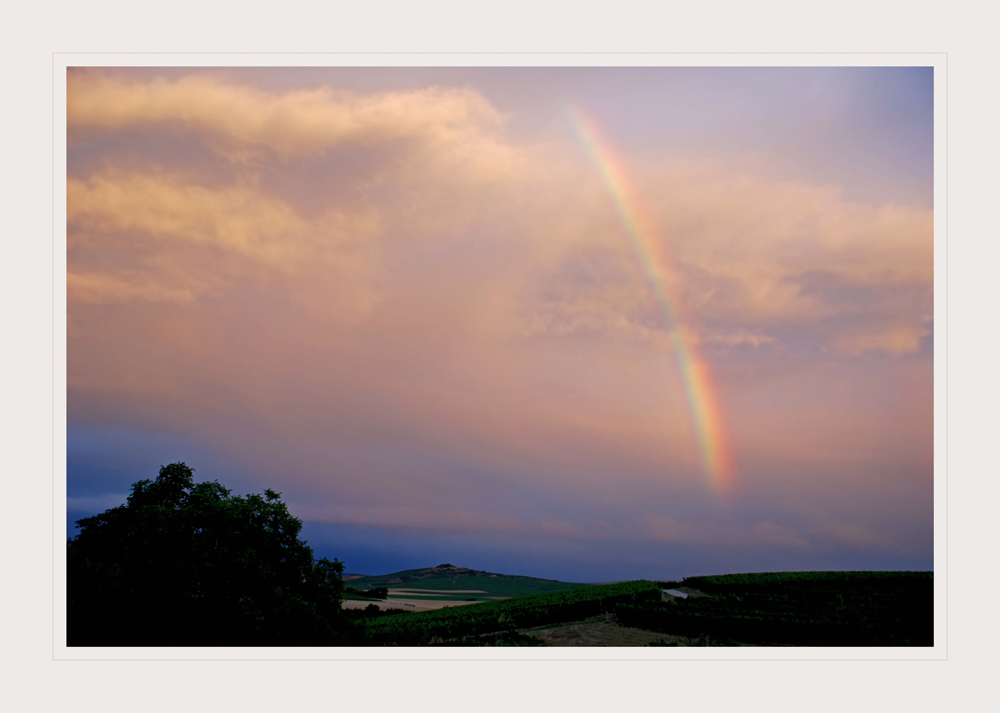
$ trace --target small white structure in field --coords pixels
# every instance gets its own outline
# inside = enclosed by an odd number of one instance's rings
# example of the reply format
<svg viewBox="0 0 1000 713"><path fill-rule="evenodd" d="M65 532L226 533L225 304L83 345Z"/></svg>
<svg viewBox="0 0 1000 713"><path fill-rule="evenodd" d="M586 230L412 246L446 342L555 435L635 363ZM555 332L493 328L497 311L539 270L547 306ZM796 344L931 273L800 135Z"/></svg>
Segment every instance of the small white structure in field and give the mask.
<svg viewBox="0 0 1000 713"><path fill-rule="evenodd" d="M688 598L688 594L679 590L673 589L664 589L662 595L663 593L662 599L667 600L671 598L679 598L684 599Z"/></svg>

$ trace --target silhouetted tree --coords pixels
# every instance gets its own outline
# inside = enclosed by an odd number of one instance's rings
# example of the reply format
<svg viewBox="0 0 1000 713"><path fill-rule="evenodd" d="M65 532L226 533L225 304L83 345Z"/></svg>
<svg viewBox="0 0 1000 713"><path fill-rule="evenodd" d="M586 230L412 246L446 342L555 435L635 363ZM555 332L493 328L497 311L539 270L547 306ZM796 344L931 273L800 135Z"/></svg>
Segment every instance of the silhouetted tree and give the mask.
<svg viewBox="0 0 1000 713"><path fill-rule="evenodd" d="M341 644L344 628L341 608L343 566L338 560L314 559L312 549L298 537L303 523L289 513L278 492L268 489L262 495L235 496L218 482L193 483L193 470L181 462L162 467L155 481L144 480L134 483L126 504L78 521L80 533L68 542L67 603L67 637L69 646L277 646Z"/></svg>

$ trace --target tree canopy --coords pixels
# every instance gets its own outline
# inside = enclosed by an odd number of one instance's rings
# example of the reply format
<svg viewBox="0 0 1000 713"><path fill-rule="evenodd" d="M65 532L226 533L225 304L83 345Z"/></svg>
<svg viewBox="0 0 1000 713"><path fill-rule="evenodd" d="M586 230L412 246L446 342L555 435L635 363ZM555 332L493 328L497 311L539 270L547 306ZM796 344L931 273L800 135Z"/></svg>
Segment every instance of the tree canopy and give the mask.
<svg viewBox="0 0 1000 713"><path fill-rule="evenodd" d="M194 483L193 470L182 462L161 467L157 479L134 482L126 504L78 521L80 533L68 542L67 601L68 646L284 646L337 644L341 641L344 623L341 612L343 566L338 560L314 559L313 551L299 536L303 523L289 513L278 492L268 489L261 495L236 496L216 481Z"/></svg>

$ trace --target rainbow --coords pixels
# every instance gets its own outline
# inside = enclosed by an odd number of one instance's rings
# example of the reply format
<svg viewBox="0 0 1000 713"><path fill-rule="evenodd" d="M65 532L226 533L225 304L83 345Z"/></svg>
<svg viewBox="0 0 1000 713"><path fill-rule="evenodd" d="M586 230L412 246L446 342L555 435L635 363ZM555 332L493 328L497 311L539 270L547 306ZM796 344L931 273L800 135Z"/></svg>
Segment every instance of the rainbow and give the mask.
<svg viewBox="0 0 1000 713"><path fill-rule="evenodd" d="M610 193L643 275L660 308L678 364L686 398L696 434L705 471L714 489L721 494L731 493L735 484L734 475L721 410L708 366L697 354L692 337L678 318L675 306L677 299L671 299L669 272L658 248L651 222L640 212L640 205L626 178L626 172L609 144L601 136L593 122L585 118L578 109L570 107L569 113L583 146L600 173Z"/></svg>

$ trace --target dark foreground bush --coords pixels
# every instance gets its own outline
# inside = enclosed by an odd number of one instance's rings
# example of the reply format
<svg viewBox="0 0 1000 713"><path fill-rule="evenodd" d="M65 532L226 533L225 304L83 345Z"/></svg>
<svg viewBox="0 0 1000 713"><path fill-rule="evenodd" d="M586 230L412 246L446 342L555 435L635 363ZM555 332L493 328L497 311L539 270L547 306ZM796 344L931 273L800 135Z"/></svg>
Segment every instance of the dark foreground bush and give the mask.
<svg viewBox="0 0 1000 713"><path fill-rule="evenodd" d="M269 489L262 495L236 496L217 482L193 483L193 471L182 462L163 467L155 481L143 480L134 484L126 504L79 521L80 534L68 542L67 599L67 642L69 646L279 646L328 645L346 642L350 628L340 613L343 565L337 560L314 560L312 550L298 537L302 522L290 515L279 494Z"/></svg>
<svg viewBox="0 0 1000 713"><path fill-rule="evenodd" d="M933 572L790 572L692 577L684 580L683 586L708 594L666 603L624 604L615 608L618 619L623 625L682 636L729 640L758 645L831 646L933 646Z"/></svg>

